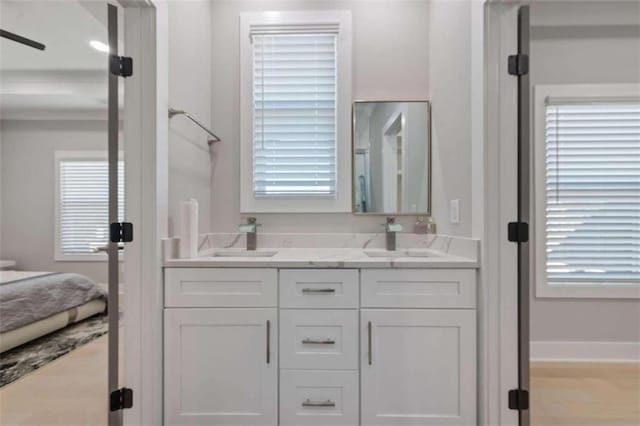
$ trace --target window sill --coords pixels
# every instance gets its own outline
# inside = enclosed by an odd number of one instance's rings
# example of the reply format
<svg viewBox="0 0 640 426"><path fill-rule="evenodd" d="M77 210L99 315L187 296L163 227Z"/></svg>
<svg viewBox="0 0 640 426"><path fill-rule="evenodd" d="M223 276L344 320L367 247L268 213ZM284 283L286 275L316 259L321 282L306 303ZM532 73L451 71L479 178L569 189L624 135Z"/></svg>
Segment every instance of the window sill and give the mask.
<svg viewBox="0 0 640 426"><path fill-rule="evenodd" d="M640 299L640 284L616 285L549 285L545 283L537 285L536 292L536 298L582 298L589 299L593 298L602 299Z"/></svg>

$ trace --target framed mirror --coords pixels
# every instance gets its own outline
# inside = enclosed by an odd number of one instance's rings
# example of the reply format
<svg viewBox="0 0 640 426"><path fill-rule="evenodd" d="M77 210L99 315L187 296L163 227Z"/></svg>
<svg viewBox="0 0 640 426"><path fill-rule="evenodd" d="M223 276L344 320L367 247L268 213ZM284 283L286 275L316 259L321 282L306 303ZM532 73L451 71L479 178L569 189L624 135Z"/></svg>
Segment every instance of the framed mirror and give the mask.
<svg viewBox="0 0 640 426"><path fill-rule="evenodd" d="M357 101L353 103L352 116L352 163L353 177L352 182L353 214L392 215L431 215L431 110L429 101Z"/></svg>

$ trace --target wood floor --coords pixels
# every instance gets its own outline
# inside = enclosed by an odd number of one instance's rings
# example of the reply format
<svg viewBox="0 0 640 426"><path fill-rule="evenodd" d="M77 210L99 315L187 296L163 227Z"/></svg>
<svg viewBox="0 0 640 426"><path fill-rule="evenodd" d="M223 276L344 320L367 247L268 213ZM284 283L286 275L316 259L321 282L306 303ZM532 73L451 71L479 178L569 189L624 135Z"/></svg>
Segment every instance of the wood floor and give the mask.
<svg viewBox="0 0 640 426"><path fill-rule="evenodd" d="M640 426L640 363L531 363L531 413L533 426ZM106 388L107 372L107 336L105 335L0 390L0 426L107 426Z"/></svg>
<svg viewBox="0 0 640 426"><path fill-rule="evenodd" d="M19 380L0 389L0 426L107 426L107 343L108 335L104 335L35 371Z"/></svg>
<svg viewBox="0 0 640 426"><path fill-rule="evenodd" d="M556 363L531 363L531 417L533 426L640 426L640 363Z"/></svg>

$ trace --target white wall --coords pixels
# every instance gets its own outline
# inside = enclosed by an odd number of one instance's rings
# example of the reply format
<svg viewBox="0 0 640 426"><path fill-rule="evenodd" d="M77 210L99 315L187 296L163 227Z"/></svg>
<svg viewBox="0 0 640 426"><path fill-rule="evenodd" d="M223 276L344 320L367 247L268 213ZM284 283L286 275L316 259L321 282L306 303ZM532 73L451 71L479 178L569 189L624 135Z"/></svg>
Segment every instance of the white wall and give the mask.
<svg viewBox="0 0 640 426"><path fill-rule="evenodd" d="M593 2L588 5L567 3L561 4L533 4L532 9L531 72L531 84L624 83L640 82L640 24L637 20L640 15L640 3ZM535 297L535 286L532 281L531 308L531 341L640 341L640 300L561 299L539 298Z"/></svg>
<svg viewBox="0 0 640 426"><path fill-rule="evenodd" d="M226 142L219 147L212 189L212 229L219 231L233 231L241 219L239 208L239 75L238 28L239 16L242 11L275 10L296 10L351 9L353 18L353 98L358 100L375 99L428 99L428 32L424 24L428 19L428 8L425 2L394 2L393 10L381 2L359 1L214 1L212 10L213 52L213 124ZM348 214L260 214L259 219L265 232L292 231L322 232L377 231L383 218L358 218ZM350 144L350 140L338 142Z"/></svg>
<svg viewBox="0 0 640 426"><path fill-rule="evenodd" d="M379 0L296 1L292 0L213 0L207 1L178 1L170 3L170 71L171 103L176 107L193 110L198 114L206 114L207 109L202 103L210 92L211 127L224 141L213 148L210 172L206 168L206 153L192 144L194 138L204 141L201 133L177 117L171 120L171 189L170 205L171 223L176 223L177 201L194 195L201 201L201 230L233 231L241 220L239 204L239 16L242 11L351 9L353 18L353 96L354 100L377 99L431 99L434 110L433 130L436 143L433 154L433 209L439 233L471 236L471 200L469 112L470 108L470 66L469 1L396 0L392 2ZM380 230L381 217L359 217L348 214L260 214L263 232L301 231L314 232L368 232ZM449 199L461 199L461 224L452 226L448 223ZM206 205L205 176L211 173L209 214ZM403 218L399 220L411 231L415 218ZM182 132L193 131L187 139L175 133L179 125ZM209 25L202 22L209 9ZM206 81L206 71L209 66L211 82ZM208 228L204 221L207 216L210 223ZM210 55L205 51L210 42Z"/></svg>
<svg viewBox="0 0 640 426"><path fill-rule="evenodd" d="M169 105L174 108L187 111L206 125L210 123L212 101L217 102L212 95L211 86L212 77L211 68L211 3L207 0L197 1L173 1L168 3L169 27ZM174 116L169 123L169 235L175 235L178 229L178 221L179 201L195 197L199 203L199 225L201 233L210 231L211 167L211 152L207 144L208 135L182 116Z"/></svg>
<svg viewBox="0 0 640 426"><path fill-rule="evenodd" d="M2 199L0 217L0 251L3 259L15 260L19 269L38 271L74 272L86 275L98 282L107 282L107 262L55 262L54 257L54 231L55 227L54 200L54 151L59 150L107 150L106 121L83 120L69 121L1 120L0 131L2 139L0 158L0 178Z"/></svg>
<svg viewBox="0 0 640 426"><path fill-rule="evenodd" d="M212 53L211 119L212 127L225 142L215 146L210 207L211 231L233 231L242 219L239 207L239 16L242 11L351 9L353 17L353 96L354 100L393 99L432 99L438 115L434 119L434 129L441 147L434 151L434 165L433 204L439 232L466 235L471 234L469 134L468 122L469 96L469 19L467 2L440 2L436 18L431 15L432 4L427 1L398 0L391 5L384 1L286 1L214 0L211 4L211 23L203 28L196 19L172 19L172 37L198 40L206 47L209 27ZM379 230L383 217L356 217L350 214L261 214L258 218L264 232L300 231L315 232L369 232ZM462 224L455 226L448 226L448 199L461 198ZM185 59L180 66L189 70L206 66L207 53L201 52ZM171 6L174 14L182 14L199 2L177 2ZM414 218L405 218L400 221L411 231ZM173 202L188 195L184 195L171 197ZM433 32L434 27L440 28L444 33ZM429 42L435 33L439 40ZM433 67L434 58L441 63ZM171 172L184 173L184 169L175 170ZM172 68L177 59L172 55ZM434 84L441 86L432 92Z"/></svg>
<svg viewBox="0 0 640 426"><path fill-rule="evenodd" d="M471 149L471 52L470 48L471 36L471 26L470 1L435 0L430 3L431 18L430 23L430 82L432 106L432 150L433 214L437 219L437 233L467 236L472 236ZM449 223L449 201L455 199L460 200L460 224Z"/></svg>

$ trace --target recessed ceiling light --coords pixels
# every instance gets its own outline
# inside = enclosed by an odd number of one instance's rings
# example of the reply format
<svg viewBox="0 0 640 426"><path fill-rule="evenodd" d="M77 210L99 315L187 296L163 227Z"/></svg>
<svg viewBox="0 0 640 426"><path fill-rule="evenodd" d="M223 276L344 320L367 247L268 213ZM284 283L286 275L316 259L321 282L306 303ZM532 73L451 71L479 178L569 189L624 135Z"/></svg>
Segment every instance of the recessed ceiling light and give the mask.
<svg viewBox="0 0 640 426"><path fill-rule="evenodd" d="M109 46L106 44L102 42L95 40L93 40L89 42L90 46L97 50L101 52L109 52Z"/></svg>

